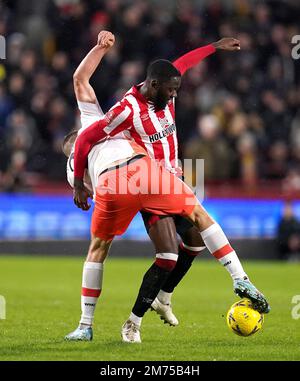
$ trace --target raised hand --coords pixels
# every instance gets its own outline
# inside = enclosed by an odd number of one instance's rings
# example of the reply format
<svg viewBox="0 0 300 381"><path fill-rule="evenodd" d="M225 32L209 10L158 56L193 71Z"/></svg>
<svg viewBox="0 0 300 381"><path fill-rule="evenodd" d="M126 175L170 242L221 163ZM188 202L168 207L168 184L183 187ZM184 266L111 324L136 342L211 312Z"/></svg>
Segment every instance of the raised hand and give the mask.
<svg viewBox="0 0 300 381"><path fill-rule="evenodd" d="M222 38L222 39L212 44L216 49L220 49L232 51L240 50L241 49L239 40L231 37L225 37L227 38Z"/></svg>
<svg viewBox="0 0 300 381"><path fill-rule="evenodd" d="M73 200L76 206L81 209L85 211L89 210L91 206L88 202L88 197L92 198L92 194L85 186L82 180L75 177L74 179L74 183Z"/></svg>
<svg viewBox="0 0 300 381"><path fill-rule="evenodd" d="M102 31L98 34L98 38L97 45L98 45L103 48L109 49L113 46L115 41L115 37L111 32L107 31Z"/></svg>

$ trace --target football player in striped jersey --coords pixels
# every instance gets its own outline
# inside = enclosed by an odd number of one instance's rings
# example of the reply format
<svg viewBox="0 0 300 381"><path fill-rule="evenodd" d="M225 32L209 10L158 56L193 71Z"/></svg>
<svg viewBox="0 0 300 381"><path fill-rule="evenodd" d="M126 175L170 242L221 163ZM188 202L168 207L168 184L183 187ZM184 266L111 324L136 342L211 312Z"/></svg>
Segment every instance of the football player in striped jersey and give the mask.
<svg viewBox="0 0 300 381"><path fill-rule="evenodd" d="M96 194L96 204L92 224L92 240L83 273L82 296L82 315L79 328L67 336L67 340L91 340L92 336L91 328L95 307L101 290L103 263L114 235L123 233L134 215L139 209L149 214L153 222L149 230L150 237L154 227L163 224L172 240L176 242L175 226L173 217L166 217L167 213L188 217L189 222L196 225L197 238L229 271L235 283L235 290L240 289L242 297L247 295L256 301L259 308L268 309L266 300L249 281L235 253L219 225L214 222L191 194L187 192L193 199L192 211L182 207L181 198L178 199L179 210L173 205L175 198L174 192L170 189L167 199L159 193L161 204L153 195L147 199L150 204L145 203L137 208L135 204L137 198L130 195L124 205L129 208L120 213L120 196L115 200L119 213L116 219L105 224L108 217L104 212L110 202L97 194L100 178L113 174L108 168L117 165L132 165L132 160L142 160L140 156L149 155L152 159L167 158L169 163L164 162L164 179L167 170L172 173L175 182L181 183L174 175L178 173L175 160L171 160L172 153L170 142L166 142L172 133L172 126L174 115L172 108L173 100L180 85L180 72L168 61L161 60L150 66L146 81L138 87L135 87L125 95L124 99L103 116L94 92L89 83L90 78L106 51L113 44L114 38L107 32L101 32L97 46L84 59L74 75L74 84L76 96L81 113L82 127L68 162L68 171L72 173L72 184L74 188L74 203L83 210L89 209L88 198L90 194L83 181L88 157L88 167L93 189ZM157 229L163 236L153 239L158 248L155 262L145 274L137 299L130 316L122 328L122 339L128 342L140 342L139 328L144 314L150 307L159 291L167 282L172 270L176 269L178 256L176 248L169 250L160 250L166 237L164 229ZM157 133L158 138L149 138ZM169 146L169 151L164 147ZM155 146L155 142L161 144ZM156 158L155 152L159 153Z"/></svg>

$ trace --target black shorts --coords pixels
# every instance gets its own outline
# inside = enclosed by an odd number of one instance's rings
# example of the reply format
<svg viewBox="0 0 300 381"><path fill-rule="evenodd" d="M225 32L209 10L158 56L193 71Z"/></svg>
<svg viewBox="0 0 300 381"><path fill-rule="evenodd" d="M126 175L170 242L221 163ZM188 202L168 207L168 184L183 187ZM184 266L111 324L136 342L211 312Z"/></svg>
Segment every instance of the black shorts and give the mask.
<svg viewBox="0 0 300 381"><path fill-rule="evenodd" d="M163 215L157 215L146 212L141 211L141 214L148 234L149 234L149 230L151 226L155 224L158 220L169 217L173 218L175 223L176 231L181 237L190 229L193 227L193 224L181 215L169 215L171 216Z"/></svg>

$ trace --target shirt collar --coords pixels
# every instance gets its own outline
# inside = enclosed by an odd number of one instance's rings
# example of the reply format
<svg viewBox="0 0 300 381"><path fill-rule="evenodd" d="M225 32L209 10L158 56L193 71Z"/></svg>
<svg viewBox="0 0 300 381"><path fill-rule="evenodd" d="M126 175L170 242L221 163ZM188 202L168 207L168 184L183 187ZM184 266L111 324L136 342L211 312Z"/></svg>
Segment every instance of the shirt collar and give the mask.
<svg viewBox="0 0 300 381"><path fill-rule="evenodd" d="M148 104L153 105L153 102L149 101L145 96L141 94L140 90L144 82L141 83L137 85L134 85L132 88L132 94L138 99L145 104Z"/></svg>

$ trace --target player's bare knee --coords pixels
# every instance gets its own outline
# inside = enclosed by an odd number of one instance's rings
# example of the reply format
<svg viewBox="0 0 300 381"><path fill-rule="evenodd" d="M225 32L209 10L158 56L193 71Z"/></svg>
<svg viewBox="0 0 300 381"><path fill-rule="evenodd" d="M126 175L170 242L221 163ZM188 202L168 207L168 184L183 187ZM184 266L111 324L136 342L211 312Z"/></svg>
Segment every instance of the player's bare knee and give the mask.
<svg viewBox="0 0 300 381"><path fill-rule="evenodd" d="M149 234L152 241L155 247L156 254L157 253L171 253L178 254L178 244L176 235L172 236L173 235L165 234L161 233L160 235L153 235Z"/></svg>
<svg viewBox="0 0 300 381"><path fill-rule="evenodd" d="M189 218L194 225L201 231L202 231L210 226L214 223L214 221L207 212L201 205L196 205L191 215L189 215Z"/></svg>
<svg viewBox="0 0 300 381"><path fill-rule="evenodd" d="M167 242L159 247L156 248L156 252L168 252L176 254L178 254L178 243L176 239L176 242Z"/></svg>
<svg viewBox="0 0 300 381"><path fill-rule="evenodd" d="M111 241L106 241L98 237L94 236L92 236L88 252L87 260L93 262L104 262L105 259L108 253L111 243Z"/></svg>
<svg viewBox="0 0 300 381"><path fill-rule="evenodd" d="M154 224L153 224L149 230L149 236L155 247L156 253L171 253L178 254L178 246L176 229L175 224L173 218L168 217L159 220Z"/></svg>
<svg viewBox="0 0 300 381"><path fill-rule="evenodd" d="M180 235L182 240L183 244L193 248L205 247L205 244L200 234L199 233L199 229L198 229L194 226L191 227L191 228L182 234Z"/></svg>

